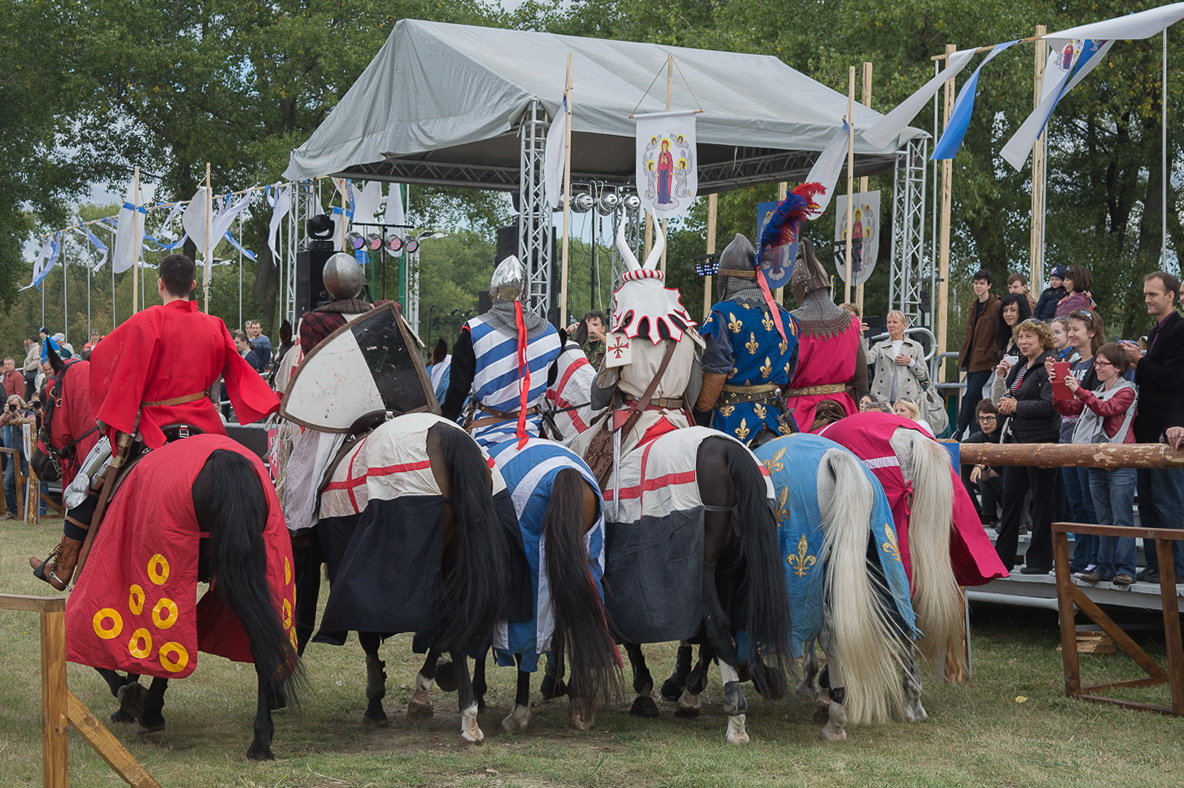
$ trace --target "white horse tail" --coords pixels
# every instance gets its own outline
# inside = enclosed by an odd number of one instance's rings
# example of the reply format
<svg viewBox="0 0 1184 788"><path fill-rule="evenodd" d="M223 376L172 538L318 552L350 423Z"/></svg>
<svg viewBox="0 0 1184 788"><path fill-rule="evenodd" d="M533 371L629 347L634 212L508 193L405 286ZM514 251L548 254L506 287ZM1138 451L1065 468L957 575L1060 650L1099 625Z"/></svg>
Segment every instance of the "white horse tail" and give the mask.
<svg viewBox="0 0 1184 788"><path fill-rule="evenodd" d="M964 671L961 641L963 614L960 590L955 578L950 557L953 497L949 455L941 445L916 430L901 428L895 431L890 442L900 461L903 475L913 483L914 490L908 529L909 552L911 556L913 605L922 637L917 646L925 656L933 661L939 674ZM948 654L952 664L944 665Z"/></svg>
<svg viewBox="0 0 1184 788"><path fill-rule="evenodd" d="M903 706L903 696L897 668L903 661L906 643L890 609L891 594L870 570L867 558L874 492L859 460L847 451L831 448L823 456L818 479L818 492L825 536L824 545L826 625L830 635L827 651L838 661L846 696L845 704L851 723L864 724L889 721Z"/></svg>

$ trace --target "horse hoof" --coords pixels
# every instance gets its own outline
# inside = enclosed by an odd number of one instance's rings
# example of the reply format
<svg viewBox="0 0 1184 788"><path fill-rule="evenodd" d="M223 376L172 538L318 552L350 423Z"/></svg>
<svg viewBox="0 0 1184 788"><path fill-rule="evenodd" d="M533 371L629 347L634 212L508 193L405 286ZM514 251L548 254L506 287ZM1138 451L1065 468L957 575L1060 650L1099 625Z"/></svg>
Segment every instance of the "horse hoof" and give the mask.
<svg viewBox="0 0 1184 788"><path fill-rule="evenodd" d="M742 714L738 714L729 716L726 739L729 744L744 745L749 744L750 740L745 727L746 719L746 715Z"/></svg>
<svg viewBox="0 0 1184 788"><path fill-rule="evenodd" d="M415 720L427 720L432 718L434 714L434 708L430 702L421 702L413 699L409 702L406 715L408 719Z"/></svg>
<svg viewBox="0 0 1184 788"><path fill-rule="evenodd" d="M464 741L473 745L481 745L484 740L484 735L477 721L477 714L476 703L461 711L461 736Z"/></svg>
<svg viewBox="0 0 1184 788"><path fill-rule="evenodd" d="M246 753L246 757L251 760L258 761L268 761L275 760L275 756L269 747L253 743Z"/></svg>
<svg viewBox="0 0 1184 788"><path fill-rule="evenodd" d="M502 729L508 733L522 733L528 731L531 715L529 707L516 705L510 714L505 717L501 723Z"/></svg>
<svg viewBox="0 0 1184 788"><path fill-rule="evenodd" d="M147 719L141 716L140 721L140 731L143 733L152 733L161 731L165 729L166 723L164 717L158 717L154 719Z"/></svg>
<svg viewBox="0 0 1184 788"><path fill-rule="evenodd" d="M135 722L135 717L125 712L121 709L118 709L110 715L109 720L114 723L129 724Z"/></svg>
<svg viewBox="0 0 1184 788"><path fill-rule="evenodd" d="M684 690L677 700L677 707L675 711L675 716L682 718L690 718L699 717L701 710L701 702L698 695L691 695L688 691Z"/></svg>
<svg viewBox="0 0 1184 788"><path fill-rule="evenodd" d="M450 660L441 660L437 665L435 680L438 687L445 692L455 692L457 688L458 683L455 664Z"/></svg>
<svg viewBox="0 0 1184 788"><path fill-rule="evenodd" d="M587 698L579 698L571 701L569 709L569 718L574 728L583 731L589 730L593 725L595 721L595 708L591 699Z"/></svg>
<svg viewBox="0 0 1184 788"><path fill-rule="evenodd" d="M143 715L145 691L144 687L135 681L124 685L119 688L116 695L120 704L119 711L133 719Z"/></svg>
<svg viewBox="0 0 1184 788"><path fill-rule="evenodd" d="M376 726L384 726L388 724L388 717L383 709L380 707L376 709L367 709L363 716L364 722Z"/></svg>
<svg viewBox="0 0 1184 788"><path fill-rule="evenodd" d="M685 685L678 682L673 677L667 679L662 685L660 689L660 696L665 700L672 702L678 701L685 689Z"/></svg>
<svg viewBox="0 0 1184 788"><path fill-rule="evenodd" d="M645 695L640 695L635 698L630 710L630 714L634 716L651 718L659 716L659 710L652 697Z"/></svg>
<svg viewBox="0 0 1184 788"><path fill-rule="evenodd" d="M541 697L545 700L551 700L555 698L561 697L567 694L567 686L562 679L557 680L551 676L545 676L540 687Z"/></svg>

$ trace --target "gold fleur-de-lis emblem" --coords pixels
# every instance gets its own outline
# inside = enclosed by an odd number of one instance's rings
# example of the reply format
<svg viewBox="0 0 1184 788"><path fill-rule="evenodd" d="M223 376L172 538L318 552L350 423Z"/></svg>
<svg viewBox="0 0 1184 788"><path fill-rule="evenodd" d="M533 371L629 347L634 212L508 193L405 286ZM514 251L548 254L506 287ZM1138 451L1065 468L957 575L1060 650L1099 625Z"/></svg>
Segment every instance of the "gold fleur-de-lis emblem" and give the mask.
<svg viewBox="0 0 1184 788"><path fill-rule="evenodd" d="M759 348L759 344L755 338L755 334L750 331L749 339L744 345L749 355L755 355Z"/></svg>
<svg viewBox="0 0 1184 788"><path fill-rule="evenodd" d="M731 416L735 410L735 406L733 405L720 406L719 411L722 416L726 418Z"/></svg>
<svg viewBox="0 0 1184 788"><path fill-rule="evenodd" d="M788 348L788 344L786 341L782 341L778 346L779 351L783 356L787 352Z"/></svg>
<svg viewBox="0 0 1184 788"><path fill-rule="evenodd" d="M735 435L739 440L744 441L748 438L751 432L747 425L746 419L742 419L739 425L735 430Z"/></svg>
<svg viewBox="0 0 1184 788"><path fill-rule="evenodd" d="M772 372L772 364L770 359L766 356L762 365L759 370L762 377L767 378L771 376Z"/></svg>
<svg viewBox="0 0 1184 788"><path fill-rule="evenodd" d="M777 527L781 527L788 522L789 517L788 502L788 497L789 491L788 487L782 487L777 500L777 504L775 514L775 518L777 522Z"/></svg>
<svg viewBox="0 0 1184 788"><path fill-rule="evenodd" d="M780 420L778 430L781 435L788 435L793 434L793 430L789 424L784 420Z"/></svg>
<svg viewBox="0 0 1184 788"><path fill-rule="evenodd" d="M771 457L763 462L766 468L771 474L783 471L785 466L782 460L787 451L787 448L781 448Z"/></svg>
<svg viewBox="0 0 1184 788"><path fill-rule="evenodd" d="M754 403L754 413L758 419L763 421L767 416L767 409L765 405L758 403Z"/></svg>
<svg viewBox="0 0 1184 788"><path fill-rule="evenodd" d="M729 312L729 320L727 324L728 330L735 334L739 334L743 328L742 322L733 314Z"/></svg>
<svg viewBox="0 0 1184 788"><path fill-rule="evenodd" d="M793 568L795 575L800 578L806 576L809 572L811 567L817 563L817 558L809 553L809 544L806 536L804 533L798 542L796 554L789 554L786 559L789 566Z"/></svg>
<svg viewBox="0 0 1184 788"><path fill-rule="evenodd" d="M786 362L784 366L785 373L788 378L791 374L791 362Z"/></svg>
<svg viewBox="0 0 1184 788"><path fill-rule="evenodd" d="M901 561L901 557L897 540L894 530L891 524L885 523L884 525L886 536L886 540L882 545L883 552L897 561Z"/></svg>
<svg viewBox="0 0 1184 788"><path fill-rule="evenodd" d="M771 315L766 312L762 318L762 325L766 331L774 331L775 323Z"/></svg>

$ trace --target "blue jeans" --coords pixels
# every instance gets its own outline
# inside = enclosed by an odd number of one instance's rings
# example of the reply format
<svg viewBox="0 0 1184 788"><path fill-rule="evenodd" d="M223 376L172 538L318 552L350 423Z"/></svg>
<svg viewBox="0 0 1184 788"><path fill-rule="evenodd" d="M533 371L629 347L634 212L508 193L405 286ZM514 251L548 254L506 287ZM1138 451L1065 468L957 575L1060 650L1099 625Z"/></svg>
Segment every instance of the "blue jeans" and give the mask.
<svg viewBox="0 0 1184 788"><path fill-rule="evenodd" d="M966 430L975 418L975 409L981 400L982 390L992 375L992 370L988 369L984 371L967 373L965 379L966 388L963 393L956 424L954 435L955 439L961 439L967 436Z"/></svg>
<svg viewBox="0 0 1184 788"><path fill-rule="evenodd" d="M1081 467L1063 467L1061 473L1067 508L1066 514L1069 521L1086 524L1101 523L1095 514L1095 508L1091 495L1090 469ZM1071 565L1072 571L1083 571L1088 565L1097 563L1098 551L1098 536L1079 533L1076 537L1076 544Z"/></svg>
<svg viewBox="0 0 1184 788"><path fill-rule="evenodd" d="M1142 527L1176 529L1184 528L1184 469L1137 469L1137 484L1140 503L1139 508ZM1175 574L1179 583L1184 579L1184 542L1174 541L1173 546ZM1144 539L1144 550L1148 568L1158 571L1157 557L1154 540Z"/></svg>
<svg viewBox="0 0 1184 788"><path fill-rule="evenodd" d="M1089 487L1099 524L1131 527L1134 523L1133 519L1136 478L1136 469L1127 468L1111 471L1088 469ZM1137 559L1137 550L1134 537L1098 537L1097 572L1103 579L1110 580L1117 574L1127 574L1134 578Z"/></svg>

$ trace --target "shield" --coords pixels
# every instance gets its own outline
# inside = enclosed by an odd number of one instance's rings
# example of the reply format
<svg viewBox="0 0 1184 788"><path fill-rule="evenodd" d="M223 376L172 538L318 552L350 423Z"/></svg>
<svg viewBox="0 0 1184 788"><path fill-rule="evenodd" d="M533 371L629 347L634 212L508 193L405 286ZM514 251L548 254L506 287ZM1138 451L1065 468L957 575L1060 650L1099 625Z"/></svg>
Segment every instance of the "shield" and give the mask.
<svg viewBox="0 0 1184 788"><path fill-rule="evenodd" d="M380 411L403 413L429 410L438 413L438 406L418 351L418 342L395 304L386 304L360 316L337 329L316 346L298 367L284 395L280 414L299 425L326 432L346 433L361 416Z"/></svg>

